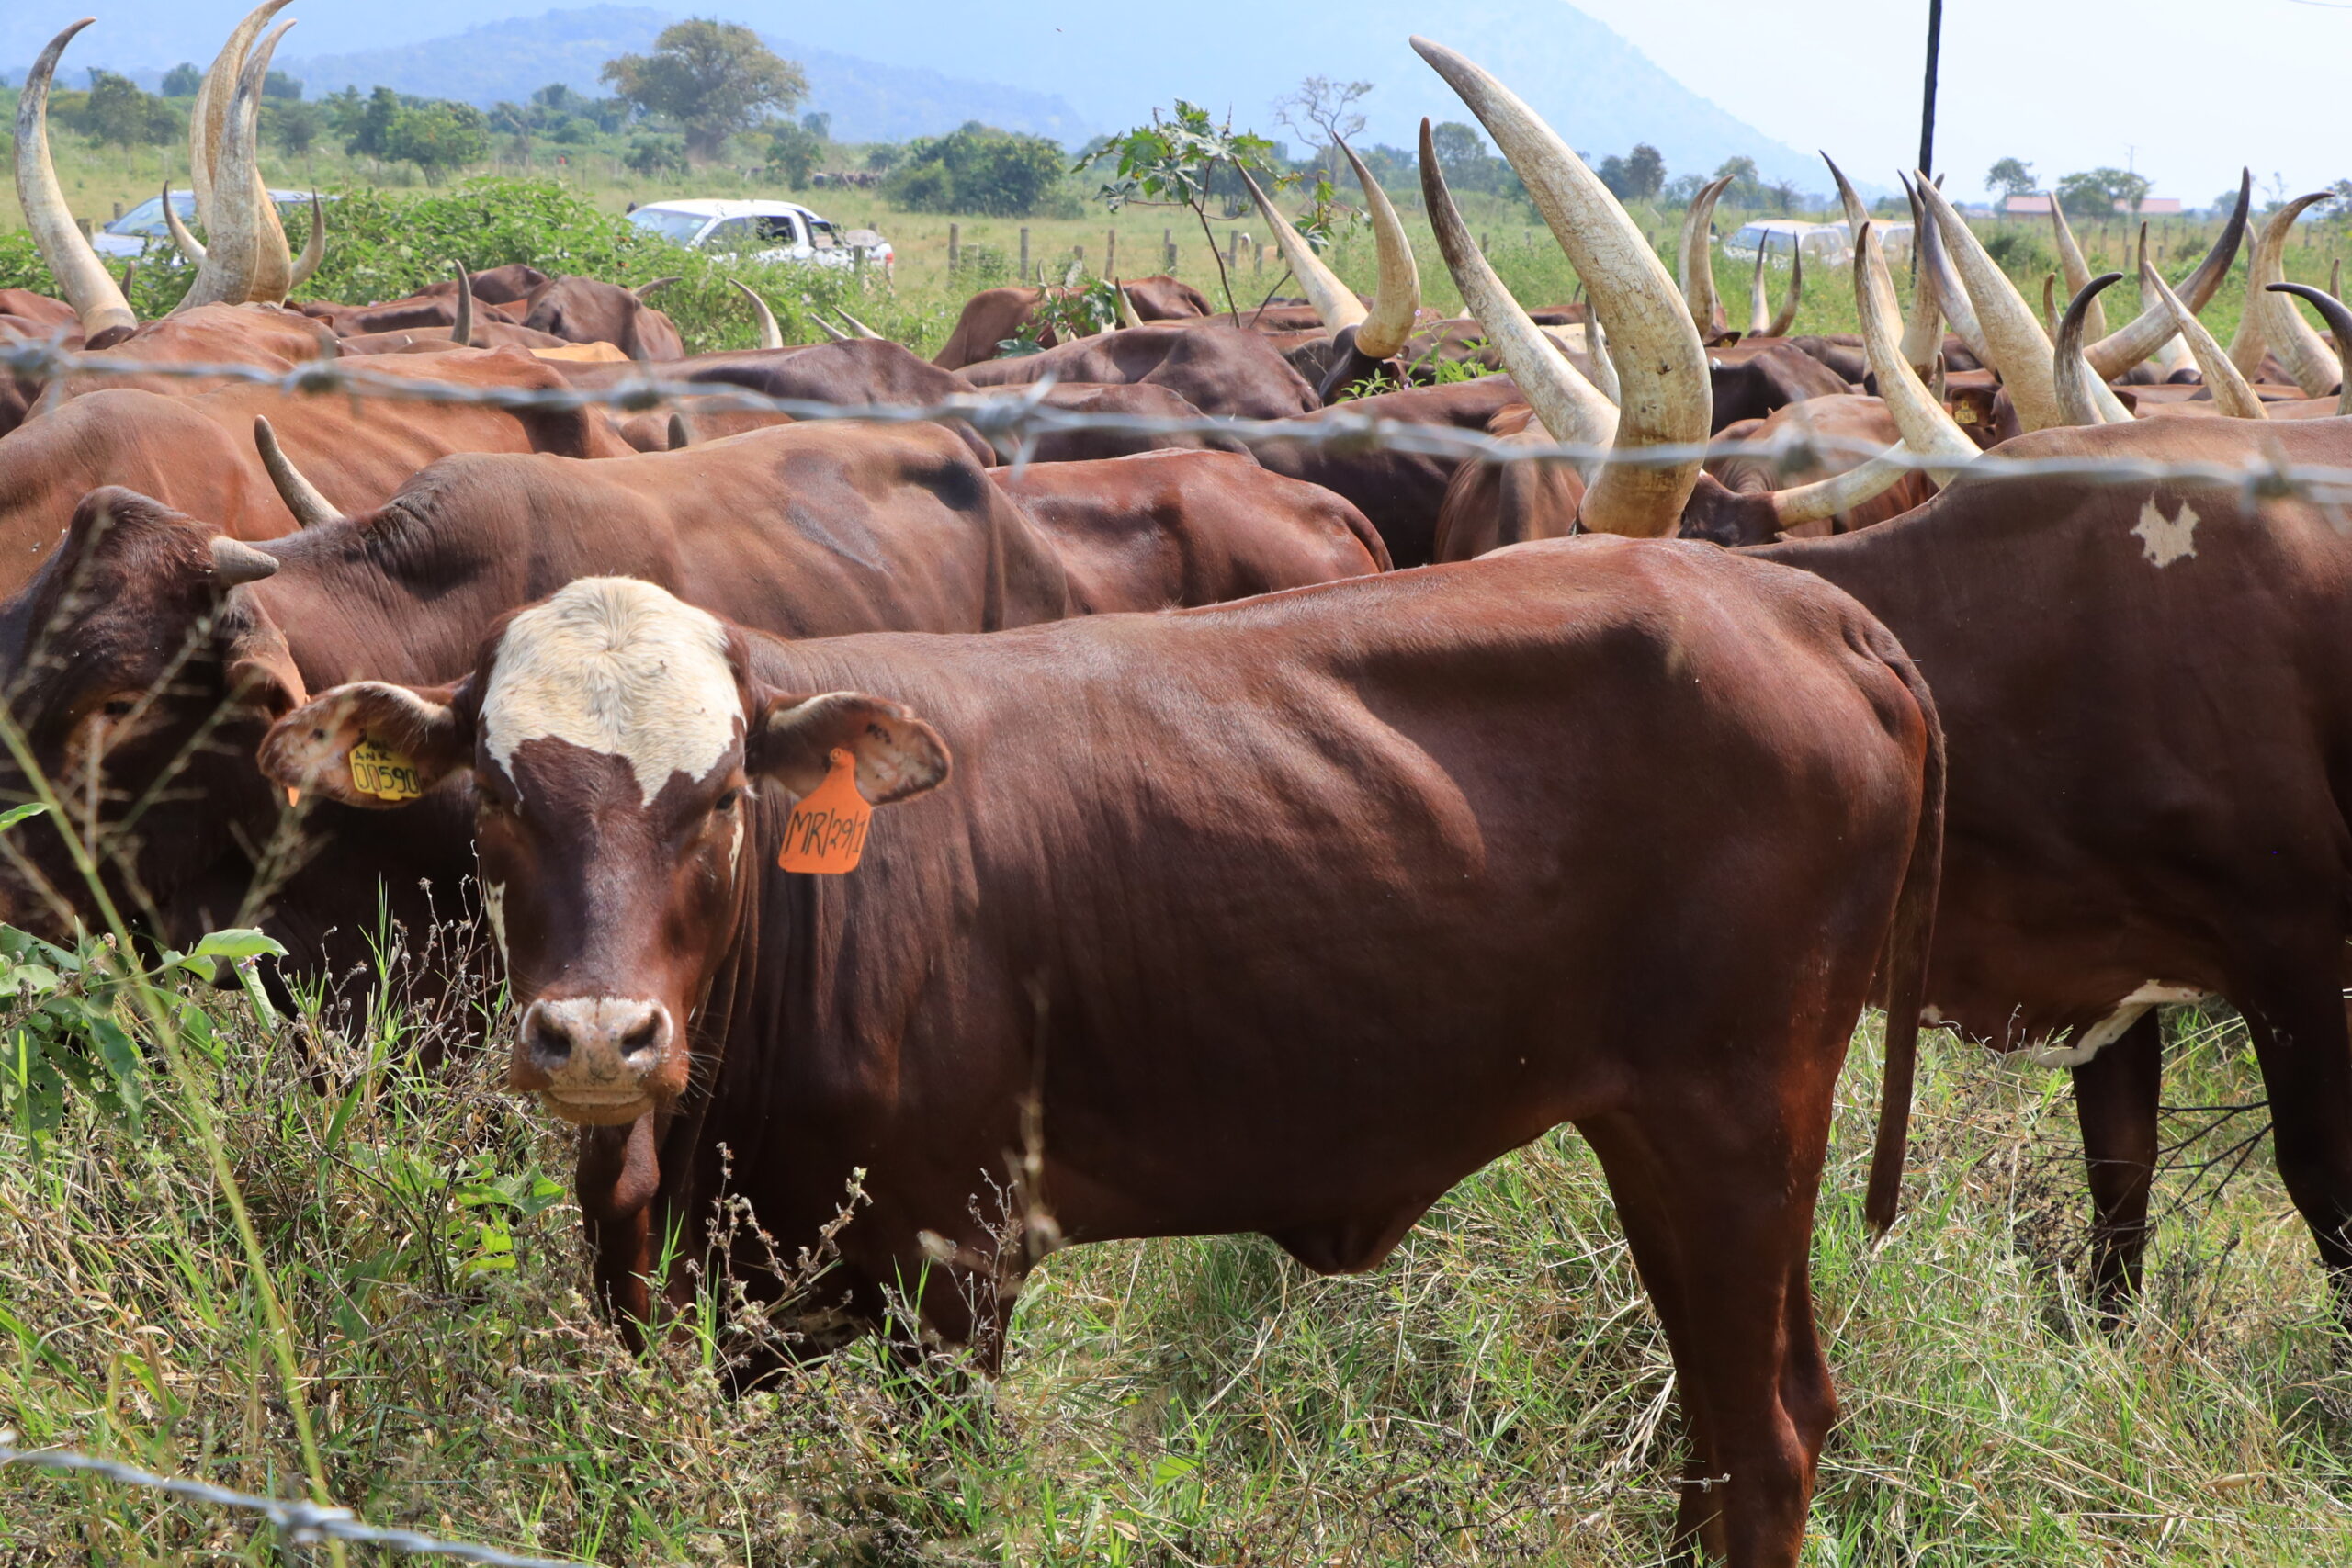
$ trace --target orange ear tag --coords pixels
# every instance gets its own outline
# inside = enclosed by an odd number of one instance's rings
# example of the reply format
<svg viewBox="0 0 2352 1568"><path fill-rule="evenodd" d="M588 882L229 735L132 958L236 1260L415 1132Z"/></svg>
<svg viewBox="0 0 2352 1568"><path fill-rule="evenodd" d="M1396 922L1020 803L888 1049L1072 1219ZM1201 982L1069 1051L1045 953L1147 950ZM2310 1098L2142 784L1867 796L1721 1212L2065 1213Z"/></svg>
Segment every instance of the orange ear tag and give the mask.
<svg viewBox="0 0 2352 1568"><path fill-rule="evenodd" d="M843 874L854 870L859 863L873 810L858 792L854 778L854 760L849 751L836 747L830 752L830 771L818 786L796 804L789 817L777 864L783 870L822 874Z"/></svg>

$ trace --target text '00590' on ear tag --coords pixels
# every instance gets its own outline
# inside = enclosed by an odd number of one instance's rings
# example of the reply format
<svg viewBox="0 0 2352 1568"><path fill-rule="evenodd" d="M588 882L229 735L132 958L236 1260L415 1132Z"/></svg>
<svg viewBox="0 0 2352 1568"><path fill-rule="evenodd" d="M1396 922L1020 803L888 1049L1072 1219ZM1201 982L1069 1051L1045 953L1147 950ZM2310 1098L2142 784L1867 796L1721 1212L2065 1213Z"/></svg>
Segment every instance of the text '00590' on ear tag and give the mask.
<svg viewBox="0 0 2352 1568"><path fill-rule="evenodd" d="M404 801L418 798L424 793L416 766L408 757L365 738L348 753L347 763L355 789L385 801Z"/></svg>

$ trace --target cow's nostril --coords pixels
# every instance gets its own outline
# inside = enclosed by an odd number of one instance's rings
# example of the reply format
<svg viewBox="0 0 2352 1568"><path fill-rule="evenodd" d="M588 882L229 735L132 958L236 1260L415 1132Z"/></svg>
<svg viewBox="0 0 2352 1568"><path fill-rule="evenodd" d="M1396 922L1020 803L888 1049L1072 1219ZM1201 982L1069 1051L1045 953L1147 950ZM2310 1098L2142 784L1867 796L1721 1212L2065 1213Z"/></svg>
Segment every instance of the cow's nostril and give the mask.
<svg viewBox="0 0 2352 1568"><path fill-rule="evenodd" d="M535 1009L527 1021L529 1042L534 1055L548 1064L560 1064L569 1059L573 1050L573 1041L569 1032L549 1010Z"/></svg>
<svg viewBox="0 0 2352 1568"><path fill-rule="evenodd" d="M640 1021L625 1032L622 1041L624 1054L632 1055L655 1043L660 1033L661 1015L658 1011L649 1011Z"/></svg>

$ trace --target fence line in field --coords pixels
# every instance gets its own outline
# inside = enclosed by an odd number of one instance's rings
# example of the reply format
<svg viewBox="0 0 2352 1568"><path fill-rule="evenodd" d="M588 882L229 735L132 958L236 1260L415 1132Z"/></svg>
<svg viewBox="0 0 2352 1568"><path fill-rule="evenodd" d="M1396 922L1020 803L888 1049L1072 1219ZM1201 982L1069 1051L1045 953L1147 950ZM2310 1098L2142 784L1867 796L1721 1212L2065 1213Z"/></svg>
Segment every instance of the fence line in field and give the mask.
<svg viewBox="0 0 2352 1568"><path fill-rule="evenodd" d="M582 1568L579 1560L517 1555L491 1547L442 1540L413 1530L368 1525L345 1508L243 1493L193 1480L163 1476L118 1461L61 1449L25 1450L0 1441L0 1465L23 1464L57 1472L87 1473L125 1485L162 1492L194 1502L260 1514L296 1544L310 1544L327 1539L390 1548L413 1554L442 1557L502 1568Z"/></svg>
<svg viewBox="0 0 2352 1568"><path fill-rule="evenodd" d="M686 404L697 412L775 413L800 423L846 420L876 424L961 421L1023 463L1037 437L1055 433L1097 431L1136 435L1216 435L1250 446L1289 445L1345 450L1380 449L1491 463L1542 461L1662 468L1743 450L1698 442L1619 450L1600 444L1548 442L1352 412L1344 402L1316 418L1248 419L1204 415L1175 417L1065 410L1044 402L1054 378L993 391L962 392L926 405L850 404L774 397L731 384L662 380L657 362L646 364L642 377L609 389L472 386L371 371L365 359L320 359L283 371L242 364L163 364L22 339L0 343L0 370L36 379L81 375L215 379L276 389L282 393L497 407L510 412L570 412L594 408L631 414ZM2247 509L2264 499L2295 497L2328 505L2352 505L2352 468L2289 464L2276 447L2261 457L2235 463L2074 456L2021 457L1987 451L1957 466L1973 478L2033 478L2122 485L2189 484L2235 490ZM1792 463L1832 455L1877 459L1905 469L1947 474L1952 461L1824 434L1765 447Z"/></svg>

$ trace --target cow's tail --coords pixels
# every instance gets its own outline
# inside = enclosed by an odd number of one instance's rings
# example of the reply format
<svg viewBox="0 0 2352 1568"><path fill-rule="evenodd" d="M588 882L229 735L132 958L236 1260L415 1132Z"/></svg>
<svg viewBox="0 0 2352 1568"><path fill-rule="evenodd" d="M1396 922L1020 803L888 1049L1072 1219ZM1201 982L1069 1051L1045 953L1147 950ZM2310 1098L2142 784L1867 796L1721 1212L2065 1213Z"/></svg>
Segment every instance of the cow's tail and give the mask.
<svg viewBox="0 0 2352 1568"><path fill-rule="evenodd" d="M1874 1237L1883 1235L1894 1222L1899 1207L1927 974L1938 897L1944 825L1946 767L1944 737L1931 694L1909 657L1898 655L1887 660L1910 691L1927 725L1927 752L1923 770L1921 805L1909 863L1898 895L1884 962L1887 994L1884 1068L1879 1120L1864 1212Z"/></svg>

